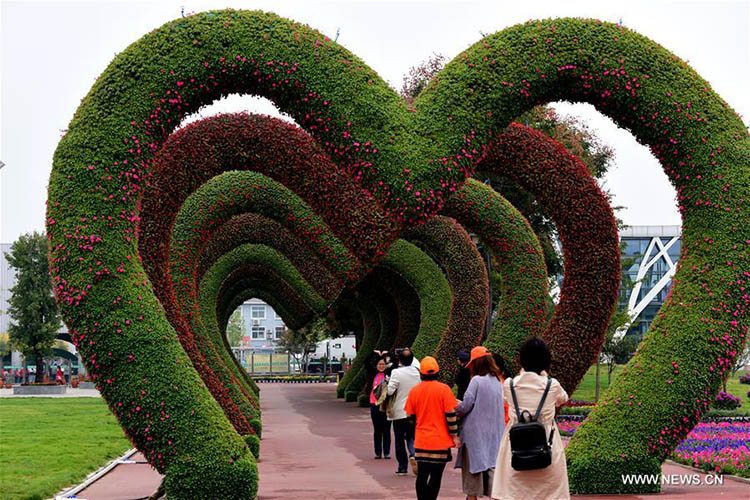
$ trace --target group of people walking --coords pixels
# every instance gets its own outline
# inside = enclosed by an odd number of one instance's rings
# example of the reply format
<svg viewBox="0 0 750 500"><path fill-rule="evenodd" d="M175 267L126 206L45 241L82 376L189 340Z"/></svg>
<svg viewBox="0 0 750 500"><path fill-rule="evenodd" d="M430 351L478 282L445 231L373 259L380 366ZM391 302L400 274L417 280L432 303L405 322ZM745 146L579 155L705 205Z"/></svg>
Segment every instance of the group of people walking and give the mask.
<svg viewBox="0 0 750 500"><path fill-rule="evenodd" d="M506 372L502 357L494 355L482 346L458 353L459 369L454 381L456 392L440 380L440 367L433 357L428 356L418 361L407 347L393 353L375 351L370 366L370 413L373 424L375 459L390 459L392 426L397 465L396 475L407 475L409 466L416 477L417 500L433 500L438 498L445 466L453 460L452 449L456 449L455 467L462 470L462 489L468 500L489 497L499 500L570 499L563 443L554 421L556 409L568 401L568 395L559 383L548 375L551 359L550 351L542 339L532 338L524 343L519 354L521 369L514 378Z"/></svg>

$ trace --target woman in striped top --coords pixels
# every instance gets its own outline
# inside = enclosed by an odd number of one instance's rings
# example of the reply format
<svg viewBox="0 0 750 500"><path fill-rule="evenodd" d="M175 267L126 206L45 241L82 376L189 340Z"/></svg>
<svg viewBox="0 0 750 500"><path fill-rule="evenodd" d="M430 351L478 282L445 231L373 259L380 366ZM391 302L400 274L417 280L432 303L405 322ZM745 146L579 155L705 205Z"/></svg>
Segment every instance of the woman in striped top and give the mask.
<svg viewBox="0 0 750 500"><path fill-rule="evenodd" d="M415 420L415 454L418 465L416 484L417 500L435 500L438 496L445 465L452 460L451 448L460 446L455 409L458 403L450 387L438 381L439 365L433 357L427 356L420 362L420 370L421 382L410 391L405 407L408 418Z"/></svg>

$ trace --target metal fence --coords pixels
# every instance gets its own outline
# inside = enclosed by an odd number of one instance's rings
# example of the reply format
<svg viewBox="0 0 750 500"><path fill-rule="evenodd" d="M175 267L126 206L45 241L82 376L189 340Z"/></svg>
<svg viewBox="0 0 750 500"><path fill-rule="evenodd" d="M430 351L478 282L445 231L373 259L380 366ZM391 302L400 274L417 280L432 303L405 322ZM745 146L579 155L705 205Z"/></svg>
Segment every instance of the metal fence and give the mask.
<svg viewBox="0 0 750 500"><path fill-rule="evenodd" d="M291 374L299 372L296 362L287 352L279 352L257 351L251 348L239 348L233 347L232 351L235 356L248 373L255 375L278 374Z"/></svg>

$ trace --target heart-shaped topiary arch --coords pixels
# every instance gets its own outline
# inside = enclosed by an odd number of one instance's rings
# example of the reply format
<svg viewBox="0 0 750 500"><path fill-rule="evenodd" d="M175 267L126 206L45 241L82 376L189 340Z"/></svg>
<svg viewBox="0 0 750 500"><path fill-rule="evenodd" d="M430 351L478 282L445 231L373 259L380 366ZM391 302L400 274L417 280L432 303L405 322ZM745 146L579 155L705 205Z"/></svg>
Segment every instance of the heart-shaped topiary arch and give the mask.
<svg viewBox="0 0 750 500"><path fill-rule="evenodd" d="M179 343L141 267L135 240L139 198L155 152L184 115L230 92L267 96L311 134L337 164L379 199L398 227L428 220L483 157L495 133L532 105L560 99L589 102L651 147L677 191L683 221L682 252L674 288L635 357L576 435L568 451L571 488L581 492L644 490L655 486L623 487L620 473L657 473L661 461L696 423L745 340L747 329L750 229L746 208L750 193L750 139L740 119L687 64L653 42L622 27L596 21L565 19L525 23L484 38L449 64L410 107L356 57L311 28L261 12L216 11L170 22L142 38L116 57L81 104L55 154L49 190L47 226L50 243L50 267L61 312L112 411L152 464L167 474L166 487L170 497L254 497L258 484L254 459L201 382Z"/></svg>

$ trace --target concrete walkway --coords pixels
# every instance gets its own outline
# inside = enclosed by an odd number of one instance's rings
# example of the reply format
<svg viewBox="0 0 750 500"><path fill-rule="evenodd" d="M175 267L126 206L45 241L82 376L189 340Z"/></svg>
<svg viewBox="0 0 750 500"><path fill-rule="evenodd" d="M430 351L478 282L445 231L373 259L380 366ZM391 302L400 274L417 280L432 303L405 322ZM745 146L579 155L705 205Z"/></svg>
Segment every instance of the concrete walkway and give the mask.
<svg viewBox="0 0 750 500"><path fill-rule="evenodd" d="M32 395L13 395L13 389L0 389L0 398L32 398L36 397L53 398L63 398L86 397L98 398L102 396L97 389L85 389L68 387L65 394Z"/></svg>
<svg viewBox="0 0 750 500"><path fill-rule="evenodd" d="M260 479L259 500L316 499L414 499L414 476L395 477L396 460L373 460L371 425L368 411L336 398L334 384L261 384L264 433L259 464ZM79 492L78 497L90 500L132 499L147 496L159 483L161 477L146 464L120 464L85 491ZM750 499L750 485L726 478L723 486L665 486L661 495L581 496L576 498L629 500L640 499ZM460 487L460 473L451 466L446 467L440 500L464 500ZM675 465L664 464L663 474L693 475L697 472Z"/></svg>

